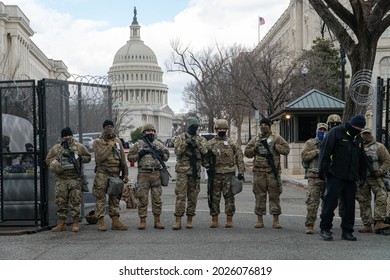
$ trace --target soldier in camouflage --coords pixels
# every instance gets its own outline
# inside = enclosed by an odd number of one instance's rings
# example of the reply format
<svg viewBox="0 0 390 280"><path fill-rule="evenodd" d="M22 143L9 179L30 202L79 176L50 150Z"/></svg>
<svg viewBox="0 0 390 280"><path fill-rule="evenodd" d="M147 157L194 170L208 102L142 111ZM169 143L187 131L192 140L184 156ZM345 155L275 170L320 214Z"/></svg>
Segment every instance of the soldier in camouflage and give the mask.
<svg viewBox="0 0 390 280"><path fill-rule="evenodd" d="M95 214L98 220L98 231L106 231L105 221L104 223L106 196L108 185L108 180L110 176L117 177L121 176L124 182L128 183L128 170L125 153L121 142L114 132L114 123L110 120L105 120L103 124L103 129L102 133L93 143L93 148L95 152L95 159L96 163L95 172L96 173L94 181L92 194L96 197L96 209ZM109 206L109 215L112 220L111 230L127 230L128 228L119 220L120 214L119 215L120 207L119 209L120 198L113 196L109 196L108 200Z"/></svg>
<svg viewBox="0 0 390 280"><path fill-rule="evenodd" d="M208 141L208 150L209 148L208 158L215 157L215 166L211 167L215 173L214 183L212 189L212 205L210 210L210 214L212 217L212 222L209 228L215 228L219 227L218 220L218 216L220 213L220 206L221 195L222 193L225 201L225 213L227 216L226 228L233 228L233 216L235 213L235 198L231 191L231 180L233 176L235 176L237 169L238 173L237 179L244 180L244 175L245 169L242 150L235 142L226 136L227 130L229 129L228 122L222 118L215 121L215 128L217 135L212 139ZM209 167L211 164L211 159L207 160Z"/></svg>
<svg viewBox="0 0 390 280"><path fill-rule="evenodd" d="M81 163L87 163L91 161L91 156L87 149L83 144L76 142L73 138L73 134L70 128L66 126L61 132L62 142L53 146L49 151L46 157L46 163L51 171L55 174L55 200L58 208L57 215L59 219L59 223L51 230L54 232L66 231L67 229L66 221L69 211L73 217L72 232L79 232L79 226L80 208L82 191L81 190L81 180L74 164L71 158L73 154L77 164L79 164L78 168L80 171Z"/></svg>
<svg viewBox="0 0 390 280"><path fill-rule="evenodd" d="M140 223L138 227L139 230L144 230L146 227L146 223L149 189L151 194L152 212L154 216L154 228L159 229L164 229L164 225L161 223L160 218L162 211L162 204L161 197L162 193L161 178L160 170L163 168L157 158L158 156L161 160L166 161L169 159L169 150L160 142L154 139L156 131L153 124L148 123L144 125L142 130L143 138L139 140L129 148L128 159L131 163L138 162L138 174L137 178L138 186L136 190L136 196L139 202L138 207L138 214L140 218Z"/></svg>
<svg viewBox="0 0 390 280"><path fill-rule="evenodd" d="M289 144L279 135L271 131L271 121L264 117L260 122L260 133L249 141L244 151L244 155L248 158L254 158L253 163L253 192L255 196L256 204L254 213L258 216L258 220L255 226L257 228L264 228L263 215L266 215L266 207L267 193L269 197L269 211L272 216L273 214L273 222L272 227L278 229L282 228L279 222L279 215L281 214L280 197L282 191L281 176L280 155L289 155L290 149ZM271 163L273 162L269 159L273 159L274 172Z"/></svg>
<svg viewBox="0 0 390 280"><path fill-rule="evenodd" d="M342 120L340 116L336 114L332 114L328 116L327 121L328 128L329 130L342 124Z"/></svg>
<svg viewBox="0 0 390 280"><path fill-rule="evenodd" d="M366 154L368 159L368 163L370 166L367 171L367 177L364 185L357 188L356 199L359 203L360 207L360 214L364 227L358 230L360 233L371 233L373 224L371 204L371 192L375 194L374 209L374 230L378 233L382 230L390 228L390 225L383 223L386 217L387 201L387 192L382 178L381 177L384 173L390 169L390 156L388 151L382 143L376 142L374 137L369 129L362 130L362 137Z"/></svg>
<svg viewBox="0 0 390 280"><path fill-rule="evenodd" d="M207 142L204 137L199 136L197 132L199 125L199 121L197 118L191 117L187 119L187 132L183 133L176 137L174 144L174 150L177 157L177 161L175 169L177 173L177 178L175 190L176 198L175 213L176 221L172 228L172 229L177 230L181 229L181 219L186 210L187 218L187 228L191 229L193 228L192 219L195 214L197 202L197 198L200 190L200 179L201 165L205 155L207 154ZM187 210L186 207L186 199L187 201Z"/></svg>
<svg viewBox="0 0 390 280"><path fill-rule="evenodd" d="M325 182L319 178L318 173L318 162L320 150L320 146L323 140L328 129L328 125L324 123L317 123L316 137L308 140L304 145L301 153L301 157L302 161L308 165L307 175L308 181L308 187L306 191L306 195L307 197L306 202L307 208L307 212L305 224L306 228L306 234L314 234L314 226L317 216L318 209L322 195L323 195Z"/></svg>

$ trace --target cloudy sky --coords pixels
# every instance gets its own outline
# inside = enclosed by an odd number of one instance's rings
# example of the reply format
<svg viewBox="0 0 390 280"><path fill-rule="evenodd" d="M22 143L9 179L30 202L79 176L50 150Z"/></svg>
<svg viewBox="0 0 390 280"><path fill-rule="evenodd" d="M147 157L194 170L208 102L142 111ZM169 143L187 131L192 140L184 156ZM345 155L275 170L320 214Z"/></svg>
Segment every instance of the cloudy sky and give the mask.
<svg viewBox="0 0 390 280"><path fill-rule="evenodd" d="M183 73L166 73L164 65L171 51L170 40L180 39L182 43L191 46L194 51L198 51L216 44L228 46L239 44L246 47L252 48L258 43L258 16L264 17L265 21L260 30L260 37L263 37L289 5L290 0L173 0L166 1L158 0L10 0L2 2L8 5L18 5L30 21L30 25L35 33L32 39L49 58L63 60L71 74L98 76L106 75L113 61L115 53L126 43L130 36L129 26L132 22L134 6L137 8L137 18L141 28L141 38L156 54L158 61L164 72L164 82L169 88L169 105L176 113L183 112L187 110L182 99L182 92L185 86L191 79Z"/></svg>

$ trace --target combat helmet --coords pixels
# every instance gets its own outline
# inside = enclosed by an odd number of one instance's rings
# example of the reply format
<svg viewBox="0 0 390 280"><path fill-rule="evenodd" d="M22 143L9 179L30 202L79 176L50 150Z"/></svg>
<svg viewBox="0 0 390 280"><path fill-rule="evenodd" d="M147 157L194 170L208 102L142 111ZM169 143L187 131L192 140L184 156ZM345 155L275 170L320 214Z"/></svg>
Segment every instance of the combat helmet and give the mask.
<svg viewBox="0 0 390 280"><path fill-rule="evenodd" d="M327 123L329 128L330 129L341 124L342 122L341 117L339 115L335 114L330 114L332 115L329 115L327 119Z"/></svg>
<svg viewBox="0 0 390 280"><path fill-rule="evenodd" d="M148 130L152 130L156 131L154 125L150 123L146 123L143 127L142 129L142 133L143 133Z"/></svg>
<svg viewBox="0 0 390 280"><path fill-rule="evenodd" d="M217 119L215 122L214 128L216 129L214 130L221 129L229 129L228 123L227 120L223 119Z"/></svg>
<svg viewBox="0 0 390 280"><path fill-rule="evenodd" d="M98 220L95 214L95 211L93 210L91 211L87 214L85 218L86 218L87 222L90 224L97 224Z"/></svg>

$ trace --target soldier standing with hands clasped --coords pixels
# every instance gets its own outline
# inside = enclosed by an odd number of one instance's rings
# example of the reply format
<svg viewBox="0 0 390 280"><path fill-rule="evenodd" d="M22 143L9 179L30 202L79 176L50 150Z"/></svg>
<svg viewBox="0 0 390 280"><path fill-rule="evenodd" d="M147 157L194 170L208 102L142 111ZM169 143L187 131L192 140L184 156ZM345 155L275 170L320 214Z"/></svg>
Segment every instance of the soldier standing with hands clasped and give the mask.
<svg viewBox="0 0 390 280"><path fill-rule="evenodd" d="M324 138L328 128L328 125L324 123L317 123L316 137L308 140L304 145L301 154L301 158L303 162L308 164L307 176L308 180L308 187L306 192L307 196L306 202L307 208L307 212L305 224L306 228L306 234L314 234L314 226L317 216L318 209L322 195L323 195L325 182L319 178L318 171L320 146Z"/></svg>
<svg viewBox="0 0 390 280"><path fill-rule="evenodd" d="M205 138L198 135L197 132L199 125L199 119L190 116L187 121L187 132L183 133L176 137L174 144L174 148L177 159L175 170L177 173L177 178L175 190L176 197L175 212L176 221L172 228L173 230L177 230L181 229L181 219L186 210L187 218L187 229L193 229L192 219L195 214L198 196L200 189L200 181L201 163L208 151L207 148L207 142ZM186 199L187 201L187 210L186 207Z"/></svg>
<svg viewBox="0 0 390 280"><path fill-rule="evenodd" d="M266 209L267 193L269 197L269 211L272 216L273 214L273 222L272 227L278 229L282 228L279 222L279 215L281 214L280 197L282 192L280 159L281 155L288 155L290 151L289 144L279 135L271 131L271 122L267 117L260 120L260 133L249 141L245 149L244 154L247 158L254 158L253 163L253 191L256 200L255 213L258 218L255 228L264 228L263 215L266 215Z"/></svg>
<svg viewBox="0 0 390 280"><path fill-rule="evenodd" d="M220 213L220 205L221 195L222 193L225 201L225 213L227 216L226 228L233 228L233 216L235 213L235 197L231 190L231 183L232 177L234 177L236 173L236 169L238 170L238 174L237 178L240 180L244 180L244 175L245 169L242 150L236 143L226 136L227 130L229 129L228 122L222 118L215 121L215 128L217 135L212 139L208 141L209 150L208 159L209 157L208 164L212 162L211 158L215 157L215 166L210 166L207 172L210 172L210 167L215 174L211 195L212 196L211 203L210 214L212 217L212 222L209 228L216 228L219 226L218 221L218 216Z"/></svg>
<svg viewBox="0 0 390 280"><path fill-rule="evenodd" d="M128 183L128 169L126 161L126 158L122 144L119 138L117 138L114 132L114 123L110 120L105 120L103 124L103 131L99 138L96 139L93 143L93 148L95 152L95 159L96 163L95 172L96 173L94 181L92 194L96 197L96 209L95 214L98 221L98 231L106 231L106 227L104 221L106 196L108 185L109 176L118 177L120 174L124 183ZM119 198L114 196L109 196L109 215L112 220L111 230L127 230L128 228L119 219L120 216L119 211Z"/></svg>

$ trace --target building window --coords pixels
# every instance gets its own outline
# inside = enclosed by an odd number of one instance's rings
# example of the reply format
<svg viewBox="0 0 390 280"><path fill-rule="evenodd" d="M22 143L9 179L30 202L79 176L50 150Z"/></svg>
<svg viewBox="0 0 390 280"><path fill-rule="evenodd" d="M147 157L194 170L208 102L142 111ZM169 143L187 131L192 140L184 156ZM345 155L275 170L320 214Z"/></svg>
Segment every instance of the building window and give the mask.
<svg viewBox="0 0 390 280"><path fill-rule="evenodd" d="M380 77L385 79L390 78L390 57L384 57L380 62Z"/></svg>

